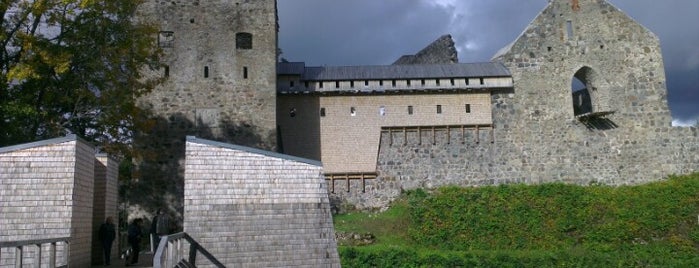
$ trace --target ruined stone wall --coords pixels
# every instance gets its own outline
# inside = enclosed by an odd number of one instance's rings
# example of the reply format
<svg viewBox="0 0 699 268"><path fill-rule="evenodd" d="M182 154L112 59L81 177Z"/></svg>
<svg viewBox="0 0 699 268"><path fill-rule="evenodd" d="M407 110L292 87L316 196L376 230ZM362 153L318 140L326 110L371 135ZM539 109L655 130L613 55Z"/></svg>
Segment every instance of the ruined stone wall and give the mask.
<svg viewBox="0 0 699 268"><path fill-rule="evenodd" d="M393 63L394 65L417 64L433 64L454 63L458 63L458 54L453 40L451 35L443 35L432 43L414 55L404 55Z"/></svg>
<svg viewBox="0 0 699 268"><path fill-rule="evenodd" d="M187 141L185 183L185 215L184 230L226 267L340 267L326 184L322 175L322 167L319 162L238 146L189 137ZM206 266L207 260L199 259L196 264Z"/></svg>
<svg viewBox="0 0 699 268"><path fill-rule="evenodd" d="M149 113L151 131L136 134L135 145L135 155L136 169L133 175L136 179L131 191L132 211L153 212L159 207L163 207L181 224L183 181L184 140L186 135L195 135L215 140L271 150L276 150L276 78L277 32L276 0L252 1L229 1L225 0L203 1L167 1L149 0L142 4L139 17L143 21L153 23L159 28L156 45L163 50L161 70L146 73L147 76L161 76L165 81L147 95L139 98L139 106Z"/></svg>
<svg viewBox="0 0 699 268"><path fill-rule="evenodd" d="M361 189L358 181L352 181L350 192L335 190L334 198L361 207L381 207L397 196L402 190L443 185L488 185L504 183L533 183L562 182L579 184L600 183L612 185L636 184L659 180L671 174L684 174L699 170L697 132L696 128L673 128L666 99L665 76L659 41L656 36L604 0L580 0L576 7L571 1L553 0L515 42L497 55L494 60L501 61L512 71L515 89L511 92L495 92L492 96L494 143L447 143L445 138L434 144L419 144L412 140L405 145L395 142L403 135L393 136L393 147L382 135L378 161L379 179L367 182L365 193L351 189ZM572 82L575 77L580 78L590 91L592 114L585 118L575 117L573 106Z"/></svg>

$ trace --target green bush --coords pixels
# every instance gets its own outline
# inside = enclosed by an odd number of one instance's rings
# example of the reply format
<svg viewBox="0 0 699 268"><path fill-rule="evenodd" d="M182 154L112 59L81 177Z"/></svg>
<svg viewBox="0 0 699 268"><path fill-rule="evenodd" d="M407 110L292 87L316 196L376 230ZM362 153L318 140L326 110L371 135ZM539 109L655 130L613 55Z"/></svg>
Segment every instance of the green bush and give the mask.
<svg viewBox="0 0 699 268"><path fill-rule="evenodd" d="M408 233L412 241L419 241L421 246L454 250L548 250L562 248L582 247L599 251L617 250L625 245L657 243L661 241L669 241L678 249L697 252L696 218L699 213L699 175L682 177L673 177L665 181L637 186L610 187L604 186L582 186L559 184L547 184L535 186L517 185L504 185L495 187L467 188L450 187L440 189L433 196L411 199L410 205L411 223Z"/></svg>
<svg viewBox="0 0 699 268"><path fill-rule="evenodd" d="M429 194L423 190L411 190L387 212L379 214L357 214L336 217L336 229L375 233L379 244L362 247L339 247L343 267L699 267L699 174L684 176L674 176L662 181L643 185L614 187L597 185L580 186L555 183L531 186L523 185L506 185L490 187L468 188L446 187Z"/></svg>

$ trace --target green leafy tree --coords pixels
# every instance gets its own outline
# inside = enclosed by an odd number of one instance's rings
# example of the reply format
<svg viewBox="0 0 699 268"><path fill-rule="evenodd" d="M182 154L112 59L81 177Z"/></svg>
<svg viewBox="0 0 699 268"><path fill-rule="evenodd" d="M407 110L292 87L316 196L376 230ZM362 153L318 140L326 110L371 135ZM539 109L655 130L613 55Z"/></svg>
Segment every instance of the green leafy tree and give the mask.
<svg viewBox="0 0 699 268"><path fill-rule="evenodd" d="M157 68L157 49L154 45L155 28L138 22L136 14L137 7L144 0L0 0L0 14L3 18L0 34L0 74L0 146L62 136L69 133L74 133L108 150L126 149L134 131L143 125L138 122L139 111L135 103L136 98L153 87L159 81L144 78L143 71Z"/></svg>

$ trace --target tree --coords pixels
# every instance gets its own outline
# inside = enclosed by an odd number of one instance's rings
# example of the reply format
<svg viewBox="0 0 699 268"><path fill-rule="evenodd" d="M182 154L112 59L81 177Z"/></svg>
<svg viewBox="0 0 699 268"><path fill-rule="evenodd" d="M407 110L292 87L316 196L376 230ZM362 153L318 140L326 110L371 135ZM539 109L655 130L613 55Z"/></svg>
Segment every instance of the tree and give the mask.
<svg viewBox="0 0 699 268"><path fill-rule="evenodd" d="M142 0L0 0L0 14L3 18L0 34L0 73L0 146L62 136L68 133L73 133L109 150L125 147L139 127L139 111L135 103L137 97L151 89L158 81L144 78L142 74L144 70L157 68L158 52L154 45L155 29L136 20L136 11Z"/></svg>

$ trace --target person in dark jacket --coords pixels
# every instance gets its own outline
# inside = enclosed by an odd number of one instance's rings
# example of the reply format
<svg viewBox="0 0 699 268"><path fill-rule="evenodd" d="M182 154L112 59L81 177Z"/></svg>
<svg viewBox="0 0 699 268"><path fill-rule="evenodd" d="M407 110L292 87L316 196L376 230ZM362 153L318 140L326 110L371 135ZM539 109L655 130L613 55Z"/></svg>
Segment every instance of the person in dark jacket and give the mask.
<svg viewBox="0 0 699 268"><path fill-rule="evenodd" d="M159 243L163 236L167 236L169 233L169 218L167 214L162 209L158 209L155 216L153 218L151 224L151 228L150 233L153 238L154 250L157 250Z"/></svg>
<svg viewBox="0 0 699 268"><path fill-rule="evenodd" d="M132 221L128 228L128 241L131 246L132 250L132 254L133 256L130 264L138 264L139 253L140 251L140 246L142 235L141 225L142 219L138 218Z"/></svg>
<svg viewBox="0 0 699 268"><path fill-rule="evenodd" d="M98 235L99 240L102 246L104 255L104 264L108 266L111 262L111 250L114 239L115 241L116 234L115 227L113 223L113 217L107 217L104 223L100 227Z"/></svg>

